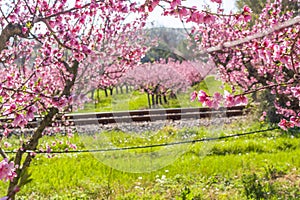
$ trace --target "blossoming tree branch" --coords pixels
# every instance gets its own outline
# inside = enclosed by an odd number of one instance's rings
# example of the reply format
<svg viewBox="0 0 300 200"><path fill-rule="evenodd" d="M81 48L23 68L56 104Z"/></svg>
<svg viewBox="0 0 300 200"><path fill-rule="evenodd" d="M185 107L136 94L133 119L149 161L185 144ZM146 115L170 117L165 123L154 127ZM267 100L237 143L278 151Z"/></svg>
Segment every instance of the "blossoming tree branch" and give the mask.
<svg viewBox="0 0 300 200"><path fill-rule="evenodd" d="M12 122L0 124L4 130L2 138L2 143L13 128L23 128L28 122L34 118L34 114L44 117L39 125L23 143L12 158L8 158L1 144L1 154L3 158L0 165L1 179L10 181L7 197L13 199L24 183L28 181L24 175L35 154L25 152L36 150L41 137L47 133L46 129L52 122L56 115L69 109L70 105L76 105L81 98L82 91L90 90L98 79L112 66L120 71L124 71L135 63L142 55L146 49L138 42L140 37L136 34L144 26L145 14L139 11L139 7L134 3L130 3L126 1L40 1L22 0L20 1L1 1L1 32L0 39L1 75L0 85L1 99L0 103L1 117L13 117ZM129 13L136 13L134 20L129 22L125 21Z"/></svg>

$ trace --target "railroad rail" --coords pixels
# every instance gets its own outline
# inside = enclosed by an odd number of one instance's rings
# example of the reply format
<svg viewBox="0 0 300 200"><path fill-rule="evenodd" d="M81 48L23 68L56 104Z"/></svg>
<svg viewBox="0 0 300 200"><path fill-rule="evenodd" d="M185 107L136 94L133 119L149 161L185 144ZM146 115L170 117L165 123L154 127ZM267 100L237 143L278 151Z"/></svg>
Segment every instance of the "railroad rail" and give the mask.
<svg viewBox="0 0 300 200"><path fill-rule="evenodd" d="M221 107L217 110L209 108L182 108L160 109L138 110L127 111L111 112L80 113L64 114L59 114L54 121L50 126L72 126L77 125L81 126L95 124L127 123L136 122L146 122L162 120L200 119L203 118L226 117L241 116L245 114L248 110L243 106L235 106L233 107ZM38 127L42 117L37 116L27 124L26 128L34 128ZM13 118L1 118L0 121L2 123L8 123L13 121ZM4 128L1 126L2 130Z"/></svg>

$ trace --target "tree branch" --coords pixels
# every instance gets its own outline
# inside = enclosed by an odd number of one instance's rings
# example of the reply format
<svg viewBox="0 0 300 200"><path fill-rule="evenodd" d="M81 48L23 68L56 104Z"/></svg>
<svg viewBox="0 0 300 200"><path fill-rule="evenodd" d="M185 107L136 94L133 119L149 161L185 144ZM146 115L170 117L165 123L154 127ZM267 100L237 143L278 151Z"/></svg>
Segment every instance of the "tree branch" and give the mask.
<svg viewBox="0 0 300 200"><path fill-rule="evenodd" d="M217 46L211 47L201 51L200 54L210 53L222 50L224 48L231 48L244 43L249 42L255 39L261 38L270 34L276 31L280 30L284 28L288 28L289 27L297 24L300 23L300 17L298 16L290 20L288 20L284 22L266 30L246 37L245 38L226 42Z"/></svg>

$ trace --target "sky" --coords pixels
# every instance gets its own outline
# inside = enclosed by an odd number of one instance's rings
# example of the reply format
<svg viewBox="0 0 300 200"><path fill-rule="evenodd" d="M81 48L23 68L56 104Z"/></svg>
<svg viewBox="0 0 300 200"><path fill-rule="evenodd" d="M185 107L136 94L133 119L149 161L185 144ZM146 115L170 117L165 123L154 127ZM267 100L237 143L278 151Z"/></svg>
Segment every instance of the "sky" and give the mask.
<svg viewBox="0 0 300 200"><path fill-rule="evenodd" d="M148 21L148 26L162 27L179 28L183 28L183 26L180 20L173 17L163 16L160 14L162 13L162 9L161 8L157 8L151 13L150 13ZM211 10L216 10L217 8L217 4L215 3L211 3L210 0L184 0L186 1L182 1L183 5L191 7L192 6L199 5L196 7L200 8L204 5L207 4L213 9ZM225 13L229 13L231 10L235 12L235 0L223 0L223 5L221 6L225 9ZM193 25L189 24L184 25L187 27L191 27Z"/></svg>

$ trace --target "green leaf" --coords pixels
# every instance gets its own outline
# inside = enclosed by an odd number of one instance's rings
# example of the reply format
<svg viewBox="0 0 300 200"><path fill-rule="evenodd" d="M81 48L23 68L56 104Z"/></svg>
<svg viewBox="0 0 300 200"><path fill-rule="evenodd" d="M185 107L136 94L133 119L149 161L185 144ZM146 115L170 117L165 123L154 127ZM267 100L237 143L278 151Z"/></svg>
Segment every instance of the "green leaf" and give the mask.
<svg viewBox="0 0 300 200"><path fill-rule="evenodd" d="M32 23L31 22L27 22L26 24L26 28L30 29L32 27Z"/></svg>
<svg viewBox="0 0 300 200"><path fill-rule="evenodd" d="M28 169L24 169L26 170L23 170L20 176L21 178L19 183L19 187L21 187L30 182L34 179L30 178L32 175L32 174L28 172Z"/></svg>

